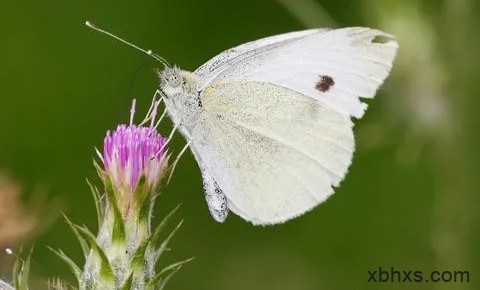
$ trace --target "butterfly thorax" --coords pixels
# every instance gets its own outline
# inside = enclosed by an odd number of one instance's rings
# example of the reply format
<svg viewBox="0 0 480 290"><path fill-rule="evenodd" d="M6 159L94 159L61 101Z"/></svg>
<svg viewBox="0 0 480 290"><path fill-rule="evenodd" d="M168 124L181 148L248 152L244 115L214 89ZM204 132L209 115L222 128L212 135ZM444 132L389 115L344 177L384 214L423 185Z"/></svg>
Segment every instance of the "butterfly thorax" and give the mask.
<svg viewBox="0 0 480 290"><path fill-rule="evenodd" d="M175 124L179 127L181 132L185 135L192 131L198 117L202 110L202 105L199 92L197 92L196 88L198 81L198 77L194 74L190 72L182 70L176 67L171 68L165 68L163 71L159 72L160 84L160 89L163 95L168 114L169 114Z"/></svg>
<svg viewBox="0 0 480 290"><path fill-rule="evenodd" d="M199 77L193 73L181 70L175 67L173 68L167 68L158 74L161 80L160 89L163 95L167 111L173 122L188 141L193 154L201 168L204 181L205 195L210 212L217 222L222 222L226 219L228 212L226 197L222 190L210 174L205 167L198 149L196 145L201 144L205 144L205 136L198 133L202 125L199 121L202 112L205 113L200 96L201 92L196 89L199 81Z"/></svg>

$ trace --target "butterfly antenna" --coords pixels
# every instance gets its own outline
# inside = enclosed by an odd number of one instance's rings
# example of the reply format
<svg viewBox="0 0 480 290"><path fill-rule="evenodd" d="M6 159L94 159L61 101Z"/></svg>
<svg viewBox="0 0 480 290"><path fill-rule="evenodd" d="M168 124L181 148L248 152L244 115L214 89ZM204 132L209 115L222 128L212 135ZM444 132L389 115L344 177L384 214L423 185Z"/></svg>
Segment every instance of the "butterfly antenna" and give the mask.
<svg viewBox="0 0 480 290"><path fill-rule="evenodd" d="M107 35L123 43L140 51L150 56L161 63L164 67L171 67L169 63L163 58L156 54L150 50L146 50L139 47L115 35L97 26L91 22L86 20L85 25L92 29L96 31Z"/></svg>

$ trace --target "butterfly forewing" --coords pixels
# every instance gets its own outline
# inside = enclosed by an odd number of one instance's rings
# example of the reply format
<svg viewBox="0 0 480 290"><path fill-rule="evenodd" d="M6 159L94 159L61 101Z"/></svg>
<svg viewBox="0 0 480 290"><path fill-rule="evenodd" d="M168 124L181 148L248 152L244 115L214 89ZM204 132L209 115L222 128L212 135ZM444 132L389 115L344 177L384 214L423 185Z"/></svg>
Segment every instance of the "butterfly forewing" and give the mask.
<svg viewBox="0 0 480 290"><path fill-rule="evenodd" d="M198 89L202 90L209 85L224 80L246 80L267 82L288 88L317 100L345 114L359 118L363 115L366 105L360 101L359 97L373 97L376 91L390 72L398 46L393 37L383 32L368 28L356 27L331 30L309 30L301 32L286 34L290 37L275 36L281 41L271 41L259 40L254 49L247 50L254 45L249 44L247 49L242 49L243 45L233 49L243 52L226 56L222 54L213 59L223 59L218 65L208 62L209 70L201 69L203 79L199 84ZM330 86L322 85L322 80L331 79ZM380 42L376 41L376 37L386 37L388 41Z"/></svg>
<svg viewBox="0 0 480 290"><path fill-rule="evenodd" d="M203 78L203 83L210 81L223 71L227 69L231 65L232 61L242 59L248 55L256 52L260 49L265 49L265 47L271 47L271 45L281 45L293 40L298 39L310 34L317 33L323 29L311 29L307 30L287 33L263 38L259 40L252 41L235 47L224 51L207 62L197 69L194 73L202 78Z"/></svg>

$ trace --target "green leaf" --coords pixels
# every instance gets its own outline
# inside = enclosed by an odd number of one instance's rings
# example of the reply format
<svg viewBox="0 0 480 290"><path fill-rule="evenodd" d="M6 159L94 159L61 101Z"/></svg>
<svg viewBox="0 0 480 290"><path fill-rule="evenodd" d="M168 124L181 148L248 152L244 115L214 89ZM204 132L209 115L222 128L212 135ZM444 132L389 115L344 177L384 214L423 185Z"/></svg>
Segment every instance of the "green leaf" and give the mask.
<svg viewBox="0 0 480 290"><path fill-rule="evenodd" d="M174 269L166 276L162 279L164 273L159 273L152 278L148 283L146 287L146 290L162 290L173 276L174 275L180 270L182 266L178 266L178 267Z"/></svg>
<svg viewBox="0 0 480 290"><path fill-rule="evenodd" d="M95 159L93 159L94 168L96 169L98 175L102 181L105 181L106 177L106 173L105 172Z"/></svg>
<svg viewBox="0 0 480 290"><path fill-rule="evenodd" d="M114 191L111 179L109 178L105 178L104 183L103 181L104 185L105 192L114 192Z"/></svg>
<svg viewBox="0 0 480 290"><path fill-rule="evenodd" d="M22 253L23 255L23 248L21 249L19 254L16 258L13 269L13 278L14 288L17 290L28 290L28 283L30 267L31 256L33 252L33 245L30 249L29 253L25 261L24 262L21 258Z"/></svg>
<svg viewBox="0 0 480 290"><path fill-rule="evenodd" d="M75 226L77 226L71 222L65 214L63 214L63 216L65 220L75 235L80 244L82 251L85 257L87 257L89 253L89 248L85 240L79 233Z"/></svg>
<svg viewBox="0 0 480 290"><path fill-rule="evenodd" d="M141 206L145 199L145 192L147 192L147 187L146 178L144 174L142 174L139 179L134 193L134 202L135 206Z"/></svg>
<svg viewBox="0 0 480 290"><path fill-rule="evenodd" d="M23 265L22 274L22 282L24 286L24 289L28 289L28 281L30 272L31 258L31 257L33 253L34 246L33 245L30 249L29 253L27 256Z"/></svg>
<svg viewBox="0 0 480 290"><path fill-rule="evenodd" d="M101 229L104 215L104 205L102 201L101 195L96 187L92 185L88 179L86 179L86 181L91 191L93 196L96 209L97 217L97 221L99 230Z"/></svg>
<svg viewBox="0 0 480 290"><path fill-rule="evenodd" d="M182 266L180 266L174 270L163 279L164 280L159 281L159 284L157 284L156 289L157 290L163 290L166 285L173 276L180 270Z"/></svg>
<svg viewBox="0 0 480 290"><path fill-rule="evenodd" d="M168 272L186 264L187 263L195 259L196 258L192 257L172 264L163 268L157 275L163 275Z"/></svg>
<svg viewBox="0 0 480 290"><path fill-rule="evenodd" d="M66 263L69 268L79 284L80 284L81 280L81 273L82 275L80 268L76 265L74 261L72 260L65 254L60 250L56 250L48 246L47 247L47 248L60 258L62 261Z"/></svg>
<svg viewBox="0 0 480 290"><path fill-rule="evenodd" d="M132 257L131 267L134 272L142 272L144 271L145 259L145 253L150 242L150 238L148 238L143 241L139 246L135 252L133 258Z"/></svg>
<svg viewBox="0 0 480 290"><path fill-rule="evenodd" d="M138 215L138 219L139 223L144 223L148 224L150 217L150 211L152 200L152 194L151 190L147 189L145 185L146 180L143 174L134 193L134 201L135 207L139 207Z"/></svg>
<svg viewBox="0 0 480 290"><path fill-rule="evenodd" d="M121 289L124 290L131 290L133 279L133 271L129 276L127 280L125 282Z"/></svg>
<svg viewBox="0 0 480 290"><path fill-rule="evenodd" d="M113 190L107 189L106 191L108 199L109 204L113 211L114 217L114 223L112 231L112 242L116 245L121 245L122 247L126 247L126 240L125 225L122 214L120 210L118 205L118 201Z"/></svg>
<svg viewBox="0 0 480 290"><path fill-rule="evenodd" d="M15 289L20 289L21 285L20 279L22 263L21 258L18 256L17 256L14 263L13 270L13 284Z"/></svg>
<svg viewBox="0 0 480 290"><path fill-rule="evenodd" d="M105 253L102 248L98 245L94 236L88 229L75 225L80 234L82 234L85 239L89 242L91 248L95 254L101 261L100 276L108 283L114 284L114 276L112 268L110 263Z"/></svg>
<svg viewBox="0 0 480 290"><path fill-rule="evenodd" d="M159 224L154 231L153 236L153 241L156 242L159 238L159 236L162 231L165 227L167 223L170 219L180 207L181 205L182 204L178 204L170 213L167 214Z"/></svg>
<svg viewBox="0 0 480 290"><path fill-rule="evenodd" d="M181 220L178 224L166 239L162 242L160 246L156 252L155 263L156 264L163 253L167 248L168 244L173 237L179 229L183 223L183 220Z"/></svg>

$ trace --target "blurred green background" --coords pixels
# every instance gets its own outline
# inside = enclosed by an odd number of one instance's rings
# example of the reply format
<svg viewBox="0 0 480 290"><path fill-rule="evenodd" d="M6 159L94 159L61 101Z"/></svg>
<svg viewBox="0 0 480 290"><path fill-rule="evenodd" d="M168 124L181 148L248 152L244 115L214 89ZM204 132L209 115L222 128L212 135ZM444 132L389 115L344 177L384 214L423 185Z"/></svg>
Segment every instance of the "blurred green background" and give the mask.
<svg viewBox="0 0 480 290"><path fill-rule="evenodd" d="M0 94L0 171L6 172L18 182L27 201L39 186L62 206L46 210L52 213L62 210L74 221L96 229L94 205L84 178L97 181L92 163L95 146L100 148L105 132L128 119L131 97L138 98L139 116L143 116L158 83L152 69L158 64L144 55L85 27L84 21L89 20L147 49L152 49L170 62L192 71L204 62L226 48L266 36L313 27L371 26L390 32L398 37L400 49L392 74L373 101L365 117L356 122L357 150L348 176L332 198L304 216L283 225L265 228L255 227L232 215L225 224L218 224L210 217L204 200L199 169L190 153L183 157L172 181L157 202L158 219L179 203L183 204L179 217L186 220L165 262L195 256L196 260L187 266L172 280L167 289L278 289L480 289L480 180L477 175L480 170L480 97L480 32L480 2L473 0L374 0L366 1L263 0L197 1L193 0L95 1L3 1L0 16ZM66 268L45 246L60 248L79 262L82 258L80 248L64 222L59 218L34 238L36 247L33 259L33 280L56 276L72 279ZM403 270L469 270L471 283L367 283L368 273L381 267ZM12 258L0 253L1 276L8 277ZM178 135L170 148L178 152L185 143ZM161 132L168 134L171 125L164 122Z"/></svg>

